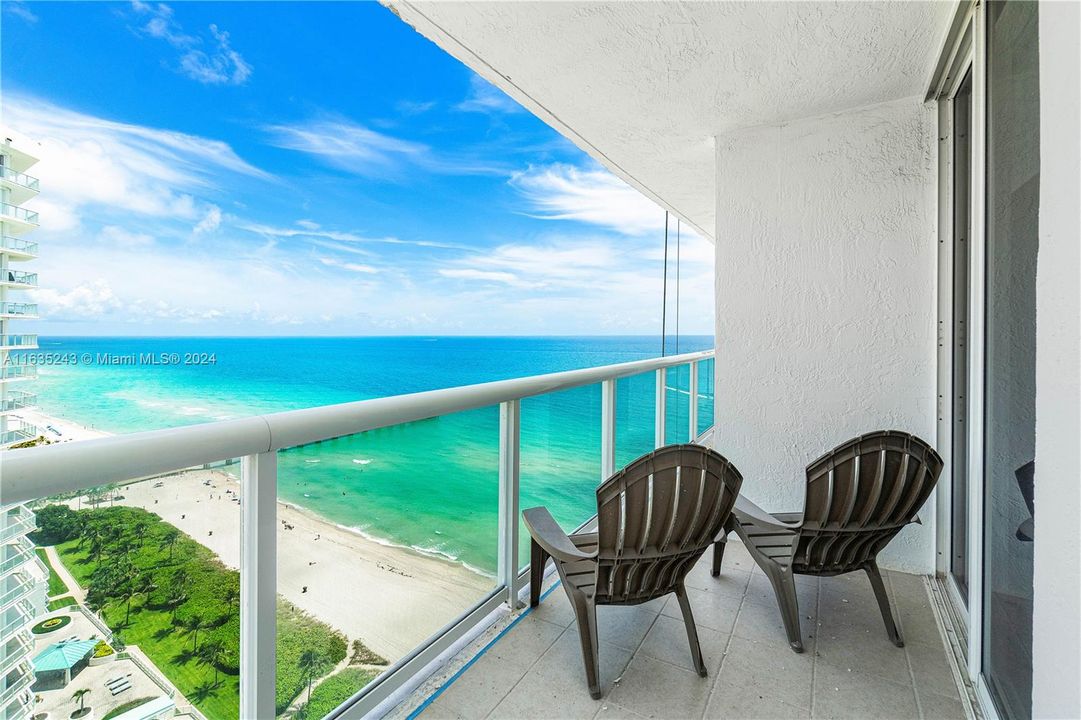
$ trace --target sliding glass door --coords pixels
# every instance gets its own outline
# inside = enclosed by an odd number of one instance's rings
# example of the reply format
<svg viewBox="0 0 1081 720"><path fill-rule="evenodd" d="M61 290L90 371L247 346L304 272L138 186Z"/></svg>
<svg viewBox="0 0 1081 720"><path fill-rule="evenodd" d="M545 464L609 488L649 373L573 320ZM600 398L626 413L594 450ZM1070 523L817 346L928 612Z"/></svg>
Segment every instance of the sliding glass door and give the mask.
<svg viewBox="0 0 1081 720"><path fill-rule="evenodd" d="M1037 31L1038 3L1012 0L986 4L987 109L985 270L984 397L983 440L982 673L1001 717L1026 720L1031 717L1033 558L1033 491L1035 440L1036 271L1040 169L1039 85Z"/></svg>

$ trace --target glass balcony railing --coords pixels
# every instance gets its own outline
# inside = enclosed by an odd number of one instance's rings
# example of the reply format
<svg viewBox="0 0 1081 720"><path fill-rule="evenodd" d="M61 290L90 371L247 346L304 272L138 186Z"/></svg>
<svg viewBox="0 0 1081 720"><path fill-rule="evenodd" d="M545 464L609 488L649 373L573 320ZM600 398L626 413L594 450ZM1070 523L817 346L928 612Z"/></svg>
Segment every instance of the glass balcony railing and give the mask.
<svg viewBox="0 0 1081 720"><path fill-rule="evenodd" d="M0 335L0 347L36 347L38 340L38 334L19 334L15 335Z"/></svg>
<svg viewBox="0 0 1081 720"><path fill-rule="evenodd" d="M0 236L0 249L5 250L32 255L37 255L38 249L38 242L12 236Z"/></svg>
<svg viewBox="0 0 1081 720"><path fill-rule="evenodd" d="M0 203L0 216L9 218L32 224L37 224L39 216L37 212L27 210L19 206L13 205L6 203Z"/></svg>
<svg viewBox="0 0 1081 720"><path fill-rule="evenodd" d="M28 664L23 664L21 667L17 668L9 673L9 683L7 689L0 693L0 709L6 709L9 704L22 692L27 689L33 684L35 677L33 672ZM5 712L5 710L0 710L0 713Z"/></svg>
<svg viewBox="0 0 1081 720"><path fill-rule="evenodd" d="M33 579L22 573L15 573L10 576L12 585L9 589L0 594L0 612L25 599L34 591L36 582ZM0 643L4 642L7 638L0 634Z"/></svg>
<svg viewBox="0 0 1081 720"><path fill-rule="evenodd" d="M15 537L25 534L34 530L36 521L35 514L21 506L16 510L5 514L4 523L0 528L0 543L5 543Z"/></svg>
<svg viewBox="0 0 1081 720"><path fill-rule="evenodd" d="M14 634L18 633L27 628L28 623L38 614L38 610L29 601L25 599L16 602L16 616L1 627L0 628L0 642L10 639Z"/></svg>
<svg viewBox="0 0 1081 720"><path fill-rule="evenodd" d="M22 391L8 391L5 396L0 402L0 411L9 411L27 408L34 406L37 396L33 393Z"/></svg>
<svg viewBox="0 0 1081 720"><path fill-rule="evenodd" d="M21 637L15 637L13 643L9 643L6 656L0 660L0 674L6 673L23 661L30 655L33 650L33 643Z"/></svg>
<svg viewBox="0 0 1081 720"><path fill-rule="evenodd" d="M38 274L34 273L7 268L5 269L0 269L0 282L28 286L36 287L38 283Z"/></svg>
<svg viewBox="0 0 1081 720"><path fill-rule="evenodd" d="M700 352L155 431L5 452L5 501L31 502L46 494L68 498L86 493L60 558L82 579L115 562L126 562L173 599L164 605L138 597L130 606L121 588L97 587L101 621L108 627L187 627L186 646L213 639L214 668L178 663L174 640L155 645L151 630L139 647L162 673L207 716L273 718L307 697L305 678L295 670L302 654L325 674L351 656L355 665L322 691L329 706L356 718L370 712L413 680L445 650L477 630L500 607L518 608L529 580L520 509L534 502L547 505L569 527L596 514L596 486L632 459L669 441L688 442L710 429L712 414L711 352ZM207 560L199 573L176 575L161 553L195 560L209 555L196 545L195 536L225 562ZM188 597L216 592L228 594L210 618ZM344 581L354 569L376 573L359 584L372 592L356 593ZM320 525L307 511L321 506L334 522ZM278 501L284 492L301 493L303 508ZM327 536L332 525L356 534L336 540ZM418 518L411 501L439 510ZM399 531L394 542L378 540L392 527ZM216 668L229 671L227 682L215 683ZM122 486L123 503L113 507L116 486ZM198 511L183 502L203 502Z"/></svg>
<svg viewBox="0 0 1081 720"><path fill-rule="evenodd" d="M0 561L0 576L6 575L15 569L33 560L35 556L33 550L34 546L33 543L24 537L12 541L3 546L4 561Z"/></svg>
<svg viewBox="0 0 1081 720"><path fill-rule="evenodd" d="M38 307L37 303L12 302L0 302L0 315L31 316L36 316L38 313Z"/></svg>
<svg viewBox="0 0 1081 720"><path fill-rule="evenodd" d="M21 364L8 364L10 365L0 366L0 380L28 379L37 377L37 366Z"/></svg>
<svg viewBox="0 0 1081 720"><path fill-rule="evenodd" d="M24 173L18 172L7 166L0 165L0 177L8 181L29 189L35 191L39 191L39 180Z"/></svg>

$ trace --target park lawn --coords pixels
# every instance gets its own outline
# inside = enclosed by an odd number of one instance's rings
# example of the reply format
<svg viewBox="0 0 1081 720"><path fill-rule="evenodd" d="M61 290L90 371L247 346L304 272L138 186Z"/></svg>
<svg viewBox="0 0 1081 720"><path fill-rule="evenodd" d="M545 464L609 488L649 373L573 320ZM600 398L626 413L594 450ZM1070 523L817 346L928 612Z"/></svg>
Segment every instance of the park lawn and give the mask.
<svg viewBox="0 0 1081 720"><path fill-rule="evenodd" d="M374 679L378 673L376 671L353 667L348 667L327 678L312 690L311 699L307 702L305 717L311 719L322 718Z"/></svg>
<svg viewBox="0 0 1081 720"><path fill-rule="evenodd" d="M68 589L64 581L60 578L55 569L52 565L44 549L39 547L34 550L40 559L48 569L48 597L53 597L66 594L68 593Z"/></svg>
<svg viewBox="0 0 1081 720"><path fill-rule="evenodd" d="M141 523L136 545L127 554L133 565L152 574L158 589L132 599L129 618L125 602L115 599L106 602L100 611L105 622L126 645L137 645L172 683L211 720L234 720L239 714L239 574L221 564L213 553L183 533L171 547L163 540L174 527L142 509L117 507L78 511L83 520L104 520L127 528ZM304 650L315 650L324 656L328 670L346 657L345 637L328 625L300 611L279 597L277 640L277 704L281 713L306 684L296 664ZM96 569L112 561L106 551L95 560L87 543L74 538L55 546L65 565L84 589L89 587ZM191 579L188 597L175 611L177 622L196 616L209 624L195 634L173 622L174 611L163 604L163 593L173 573L182 568ZM219 642L225 647L215 682L215 668L195 657L194 648L196 639L201 647L208 638Z"/></svg>
<svg viewBox="0 0 1081 720"><path fill-rule="evenodd" d="M52 600L48 601L47 607L50 612L54 611L77 604L77 602L74 597L70 595L59 597Z"/></svg>

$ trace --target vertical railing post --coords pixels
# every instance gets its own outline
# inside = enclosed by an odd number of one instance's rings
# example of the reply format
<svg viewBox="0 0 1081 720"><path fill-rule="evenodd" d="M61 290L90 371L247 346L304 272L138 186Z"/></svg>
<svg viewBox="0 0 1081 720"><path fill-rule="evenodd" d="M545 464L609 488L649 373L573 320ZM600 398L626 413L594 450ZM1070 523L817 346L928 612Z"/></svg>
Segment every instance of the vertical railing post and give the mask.
<svg viewBox="0 0 1081 720"><path fill-rule="evenodd" d="M656 372L656 397L655 406L656 410L655 421L655 448L663 447L666 443L666 394L667 390L666 381L666 368L659 368Z"/></svg>
<svg viewBox="0 0 1081 720"><path fill-rule="evenodd" d="M240 591L240 720L260 720L275 717L276 649L276 537L277 529L276 504L277 456L274 451L243 457L241 466Z"/></svg>
<svg viewBox="0 0 1081 720"><path fill-rule="evenodd" d="M506 604L513 610L518 607L519 537L520 422L520 400L513 400L500 403L498 546L498 581L506 590Z"/></svg>
<svg viewBox="0 0 1081 720"><path fill-rule="evenodd" d="M698 422L698 361L692 361L689 365L690 378L689 381L689 427L688 442L694 443L697 439L698 434L697 430Z"/></svg>
<svg viewBox="0 0 1081 720"><path fill-rule="evenodd" d="M616 421L616 379L609 379L602 382L601 389L601 462L600 479L602 483L615 473Z"/></svg>

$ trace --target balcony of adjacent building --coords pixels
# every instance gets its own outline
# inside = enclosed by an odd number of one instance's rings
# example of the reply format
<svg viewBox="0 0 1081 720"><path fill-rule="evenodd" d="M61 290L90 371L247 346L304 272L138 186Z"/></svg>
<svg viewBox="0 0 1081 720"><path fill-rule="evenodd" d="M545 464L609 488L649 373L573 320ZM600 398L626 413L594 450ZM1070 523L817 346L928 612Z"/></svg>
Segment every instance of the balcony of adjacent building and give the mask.
<svg viewBox="0 0 1081 720"><path fill-rule="evenodd" d="M0 717L10 718L27 717L24 712L28 704L32 704L33 695L30 690L35 678L32 666L28 661L23 661L7 672L0 681Z"/></svg>
<svg viewBox="0 0 1081 720"><path fill-rule="evenodd" d="M18 270L8 267L6 268L0 268L0 285L12 288L33 288L38 286L38 276L36 272L31 272Z"/></svg>
<svg viewBox="0 0 1081 720"><path fill-rule="evenodd" d="M6 364L0 365L0 384L17 382L36 379L38 375L38 369L36 365L8 361ZM0 302L0 307L4 304Z"/></svg>
<svg viewBox="0 0 1081 720"><path fill-rule="evenodd" d="M0 394L0 414L4 414L26 410L36 407L37 397L35 393L25 391L9 389Z"/></svg>
<svg viewBox="0 0 1081 720"><path fill-rule="evenodd" d="M6 165L0 165L0 186L8 190L7 198L15 204L20 204L36 196L40 188L38 179Z"/></svg>
<svg viewBox="0 0 1081 720"><path fill-rule="evenodd" d="M39 224L39 214L35 211L28 210L20 206L2 202L0 206L0 222L3 226L3 234L8 235L19 235L37 228Z"/></svg>
<svg viewBox="0 0 1081 720"><path fill-rule="evenodd" d="M0 510L0 545L14 538L28 534L35 529L35 514L24 505L19 504Z"/></svg>
<svg viewBox="0 0 1081 720"><path fill-rule="evenodd" d="M15 319L36 319L38 316L38 303L24 302L2 301L0 304L0 318Z"/></svg>
<svg viewBox="0 0 1081 720"><path fill-rule="evenodd" d="M0 253L6 254L11 261L20 261L31 260L37 257L38 253L38 242L14 236L5 235L0 237Z"/></svg>
<svg viewBox="0 0 1081 720"><path fill-rule="evenodd" d="M8 334L6 335L0 335L0 350L17 350L36 349L38 346L38 334Z"/></svg>
<svg viewBox="0 0 1081 720"><path fill-rule="evenodd" d="M8 415L7 427L4 431L0 432L0 448L5 448L9 446L33 440L41 435L41 429L33 424L12 415ZM7 414L1 408L0 414Z"/></svg>

